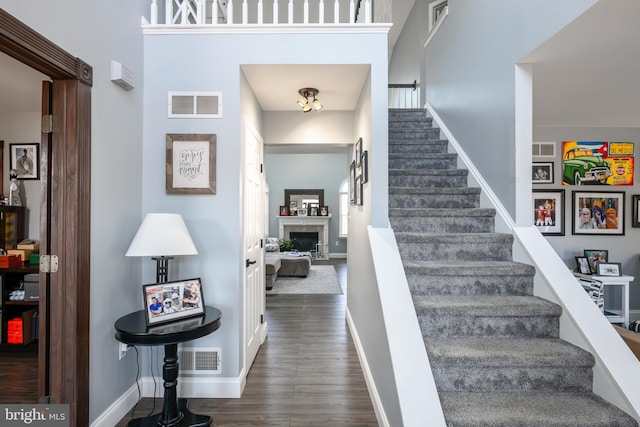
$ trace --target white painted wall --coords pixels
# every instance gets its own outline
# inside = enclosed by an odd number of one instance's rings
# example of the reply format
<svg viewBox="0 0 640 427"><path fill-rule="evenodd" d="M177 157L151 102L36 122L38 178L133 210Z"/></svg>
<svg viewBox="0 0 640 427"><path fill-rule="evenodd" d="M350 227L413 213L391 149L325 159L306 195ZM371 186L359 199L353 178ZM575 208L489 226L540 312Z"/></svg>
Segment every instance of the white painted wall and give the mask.
<svg viewBox="0 0 640 427"><path fill-rule="evenodd" d="M315 144L348 145L353 144L353 111L323 111L301 114L300 111L290 112L265 111L263 115L264 125L264 142L273 148L288 144L303 144L307 146Z"/></svg>
<svg viewBox="0 0 640 427"><path fill-rule="evenodd" d="M140 17L147 13L148 3L122 0L103 2L89 2L78 0L65 0L61 2L38 0L23 2L0 0L0 6L14 16L73 55L79 57L93 67L92 110L91 239L91 284L90 395L90 420L94 419L122 395L132 385L136 370L135 358L132 351L122 362L118 360L113 324L117 318L141 307L141 290L140 260L124 258L124 254L141 220L142 101L143 77L142 35L140 28ZM110 62L117 59L136 74L136 88L128 93L110 81Z"/></svg>

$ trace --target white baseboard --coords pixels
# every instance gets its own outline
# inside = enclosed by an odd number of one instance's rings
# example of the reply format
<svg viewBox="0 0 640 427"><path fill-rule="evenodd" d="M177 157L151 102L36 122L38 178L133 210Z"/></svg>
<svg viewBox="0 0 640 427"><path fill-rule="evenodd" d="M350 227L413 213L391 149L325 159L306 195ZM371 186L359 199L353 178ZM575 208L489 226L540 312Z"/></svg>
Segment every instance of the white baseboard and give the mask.
<svg viewBox="0 0 640 427"><path fill-rule="evenodd" d="M386 414L370 370L367 359L356 329L350 314L348 306L346 309L345 315L348 325L359 360L371 399L374 410L379 426L384 427L390 427Z"/></svg>
<svg viewBox="0 0 640 427"><path fill-rule="evenodd" d="M342 258L346 259L347 257L347 253L330 253L329 256L329 258Z"/></svg>
<svg viewBox="0 0 640 427"><path fill-rule="evenodd" d="M179 398L240 398L245 381L240 378L196 377L178 377L178 394ZM138 400L138 388L134 383L126 392L103 412L96 420L91 423L90 427L113 427L132 409ZM154 382L152 377L144 377L139 381L142 398L152 398L154 394ZM155 393L157 398L162 399L164 394L162 378L155 378Z"/></svg>
<svg viewBox="0 0 640 427"><path fill-rule="evenodd" d="M629 320L630 322L638 320L640 320L640 310L629 310Z"/></svg>

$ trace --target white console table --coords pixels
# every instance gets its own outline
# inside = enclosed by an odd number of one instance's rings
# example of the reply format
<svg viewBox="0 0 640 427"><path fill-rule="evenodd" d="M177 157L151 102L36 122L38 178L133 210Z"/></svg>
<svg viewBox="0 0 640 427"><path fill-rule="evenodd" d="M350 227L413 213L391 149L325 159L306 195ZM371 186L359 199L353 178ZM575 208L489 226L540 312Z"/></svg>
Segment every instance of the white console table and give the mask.
<svg viewBox="0 0 640 427"><path fill-rule="evenodd" d="M604 303L604 313L606 318L612 323L621 324L625 327L629 325L629 286L634 277L625 275L621 276L608 276L586 275L574 274L578 277L582 277L594 279L603 283Z"/></svg>

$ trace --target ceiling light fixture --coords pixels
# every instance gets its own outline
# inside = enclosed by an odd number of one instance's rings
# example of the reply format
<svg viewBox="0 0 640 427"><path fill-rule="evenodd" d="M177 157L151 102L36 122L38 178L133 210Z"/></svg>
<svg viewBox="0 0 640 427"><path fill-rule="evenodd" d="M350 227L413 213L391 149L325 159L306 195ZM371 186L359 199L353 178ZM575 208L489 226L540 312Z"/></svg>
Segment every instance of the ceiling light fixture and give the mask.
<svg viewBox="0 0 640 427"><path fill-rule="evenodd" d="M319 90L314 88L301 88L298 92L302 97L297 101L297 105L302 108L305 113L312 110L319 111L324 107L316 97L318 96Z"/></svg>

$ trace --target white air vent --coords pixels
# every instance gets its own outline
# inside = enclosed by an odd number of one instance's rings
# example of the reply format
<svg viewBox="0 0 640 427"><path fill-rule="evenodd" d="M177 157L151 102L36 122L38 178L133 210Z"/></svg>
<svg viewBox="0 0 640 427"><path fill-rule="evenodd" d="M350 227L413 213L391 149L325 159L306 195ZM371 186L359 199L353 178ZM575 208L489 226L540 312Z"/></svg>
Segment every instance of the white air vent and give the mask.
<svg viewBox="0 0 640 427"><path fill-rule="evenodd" d="M532 148L532 155L538 157L555 157L555 142L534 142Z"/></svg>
<svg viewBox="0 0 640 427"><path fill-rule="evenodd" d="M168 92L168 118L222 118L222 94L219 92Z"/></svg>
<svg viewBox="0 0 640 427"><path fill-rule="evenodd" d="M180 374L219 374L221 371L221 348L206 348L186 347L178 349L178 361Z"/></svg>

